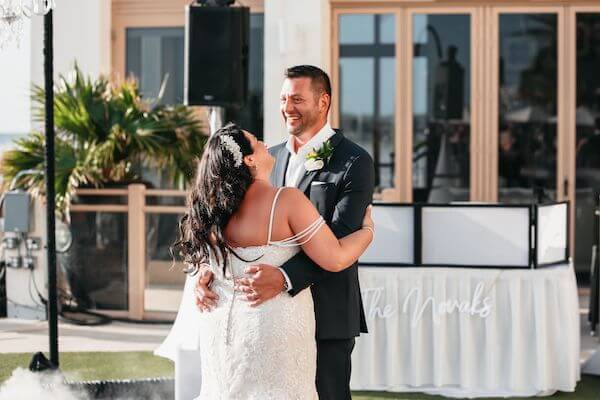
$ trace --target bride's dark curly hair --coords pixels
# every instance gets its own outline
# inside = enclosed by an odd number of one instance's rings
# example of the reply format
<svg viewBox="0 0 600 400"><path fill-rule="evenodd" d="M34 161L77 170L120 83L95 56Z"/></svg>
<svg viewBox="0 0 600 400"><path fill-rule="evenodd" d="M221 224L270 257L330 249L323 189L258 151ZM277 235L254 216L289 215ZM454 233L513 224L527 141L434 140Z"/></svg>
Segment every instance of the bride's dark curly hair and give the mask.
<svg viewBox="0 0 600 400"><path fill-rule="evenodd" d="M241 165L236 166L236 160L234 155L223 143L222 136L230 136L239 146L243 157L253 153L250 142L245 136L243 130L235 124L230 123L217 131L208 141L198 165L195 183L187 199L187 210L179 223L179 239L170 247L171 255L178 254L182 257L184 263L191 266L185 271L192 274L197 272L200 264L208 261L210 251L222 265L224 272L227 266L227 255L229 251L233 252L224 239L224 231L232 215L238 210L246 192L253 180L249 167L242 161Z"/></svg>

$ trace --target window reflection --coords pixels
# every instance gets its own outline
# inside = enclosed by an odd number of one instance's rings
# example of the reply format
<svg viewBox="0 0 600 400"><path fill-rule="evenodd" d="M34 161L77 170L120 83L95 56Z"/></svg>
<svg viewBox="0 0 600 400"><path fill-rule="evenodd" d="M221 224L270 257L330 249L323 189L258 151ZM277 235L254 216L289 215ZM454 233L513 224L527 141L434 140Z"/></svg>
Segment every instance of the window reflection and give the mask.
<svg viewBox="0 0 600 400"><path fill-rule="evenodd" d="M499 192L498 199L502 202L522 202L555 197L556 179L556 163L557 145L556 141L557 111L557 17L553 14L506 14L500 16L499 103Z"/></svg>
<svg viewBox="0 0 600 400"><path fill-rule="evenodd" d="M600 73L600 14L577 14L577 52L576 66L577 70L576 115L576 206L575 229L576 238L575 255L576 269L579 279L588 280L591 261L591 250L594 243L594 226L593 219L596 200L595 192L600 191Z"/></svg>
<svg viewBox="0 0 600 400"><path fill-rule="evenodd" d="M393 186L394 174L394 141L395 67L395 15L383 15L361 14L359 15L340 15L340 54L339 67L340 125L345 135L365 148L373 156L376 172L376 192Z"/></svg>
<svg viewBox="0 0 600 400"><path fill-rule="evenodd" d="M128 28L126 35L126 69L127 75L132 75L138 78L140 89L145 98L158 98L162 84L166 79L166 84L161 101L164 104L175 104L183 102L184 28Z"/></svg>
<svg viewBox="0 0 600 400"><path fill-rule="evenodd" d="M425 15L413 16L413 201L418 202L429 202L442 203L469 199L469 182L470 100L470 15Z"/></svg>
<svg viewBox="0 0 600 400"><path fill-rule="evenodd" d="M339 38L339 42L341 45L350 44L374 44L375 39L375 23L376 15L368 14L358 14L354 15L344 15L340 16Z"/></svg>

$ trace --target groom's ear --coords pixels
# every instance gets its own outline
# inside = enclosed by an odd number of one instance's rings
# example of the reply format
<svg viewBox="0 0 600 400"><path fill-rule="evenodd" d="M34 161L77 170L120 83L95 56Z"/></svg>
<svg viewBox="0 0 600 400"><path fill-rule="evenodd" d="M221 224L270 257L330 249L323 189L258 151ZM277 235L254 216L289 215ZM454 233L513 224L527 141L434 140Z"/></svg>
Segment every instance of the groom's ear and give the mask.
<svg viewBox="0 0 600 400"><path fill-rule="evenodd" d="M319 98L319 109L322 111L326 113L329 111L331 100L331 98L327 93L323 92Z"/></svg>

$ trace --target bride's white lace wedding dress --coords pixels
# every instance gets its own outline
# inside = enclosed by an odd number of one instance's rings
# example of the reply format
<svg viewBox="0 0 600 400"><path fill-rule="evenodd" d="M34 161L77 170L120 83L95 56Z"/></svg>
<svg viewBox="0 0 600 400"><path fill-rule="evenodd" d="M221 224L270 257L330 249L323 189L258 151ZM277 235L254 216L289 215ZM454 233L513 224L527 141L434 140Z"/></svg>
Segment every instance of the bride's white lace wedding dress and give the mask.
<svg viewBox="0 0 600 400"><path fill-rule="evenodd" d="M216 277L211 289L219 296L217 307L210 312L198 314L188 313L196 318L198 346L201 356L202 390L196 400L236 399L245 400L309 400L318 399L315 383L316 370L315 316L311 291L307 289L293 297L283 293L257 307L250 307L248 302L242 299L243 293L234 290L233 278L245 277L244 268L257 262L277 266L281 265L297 253L301 244L311 239L324 222L321 217L302 232L290 238L279 241L271 241L274 208L282 188L276 194L271 211L268 243L261 246L234 248L236 254L247 262L230 255L228 267L225 276L220 265L211 259L211 267Z"/></svg>

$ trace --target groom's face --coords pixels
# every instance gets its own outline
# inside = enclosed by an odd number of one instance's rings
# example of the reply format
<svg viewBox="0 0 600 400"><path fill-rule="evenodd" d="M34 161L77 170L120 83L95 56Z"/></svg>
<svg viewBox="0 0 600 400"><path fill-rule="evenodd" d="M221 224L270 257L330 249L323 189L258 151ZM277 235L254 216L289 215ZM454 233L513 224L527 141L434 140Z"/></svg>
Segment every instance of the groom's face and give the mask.
<svg viewBox="0 0 600 400"><path fill-rule="evenodd" d="M313 89L311 79L307 77L300 77L298 78L286 78L283 85L280 97L280 109L289 134L297 136L314 127L319 121L320 116L319 107L319 100Z"/></svg>

